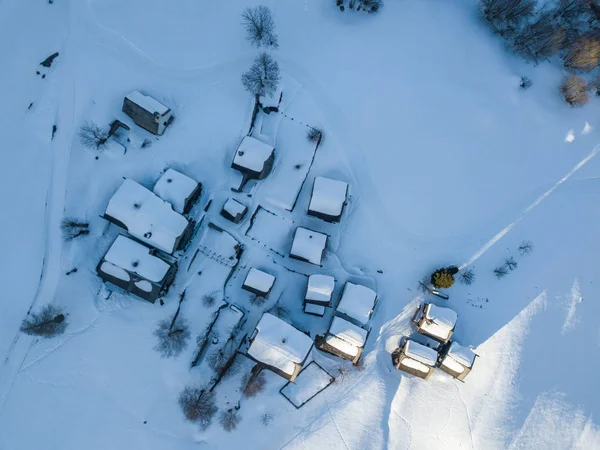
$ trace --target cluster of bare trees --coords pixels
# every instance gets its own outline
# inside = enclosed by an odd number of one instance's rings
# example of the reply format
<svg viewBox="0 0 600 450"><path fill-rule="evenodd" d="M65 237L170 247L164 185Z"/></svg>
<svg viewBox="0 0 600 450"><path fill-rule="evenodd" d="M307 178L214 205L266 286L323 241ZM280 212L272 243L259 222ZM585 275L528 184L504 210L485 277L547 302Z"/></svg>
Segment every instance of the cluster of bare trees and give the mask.
<svg viewBox="0 0 600 450"><path fill-rule="evenodd" d="M384 3L383 0L335 0L337 5L342 13L347 6L350 10L363 11L369 13L376 13L382 8Z"/></svg>
<svg viewBox="0 0 600 450"><path fill-rule="evenodd" d="M526 59L536 63L555 57L560 57L566 69L573 72L588 74L595 70L600 65L600 30L597 25L600 20L600 6L597 0L557 0L541 3L534 0L481 0L483 18L490 26L495 33L503 37L511 49ZM598 82L588 82L582 75L566 77L561 88L565 100L575 107L585 104L589 98L588 92L597 86Z"/></svg>

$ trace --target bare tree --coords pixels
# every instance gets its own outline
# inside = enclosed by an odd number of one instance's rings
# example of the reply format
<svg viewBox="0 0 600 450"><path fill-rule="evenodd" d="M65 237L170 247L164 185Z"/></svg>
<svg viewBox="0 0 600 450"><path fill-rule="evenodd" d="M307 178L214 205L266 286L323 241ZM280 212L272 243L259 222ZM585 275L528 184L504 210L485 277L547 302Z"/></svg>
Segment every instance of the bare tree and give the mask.
<svg viewBox="0 0 600 450"><path fill-rule="evenodd" d="M88 148L98 150L102 150L106 148L109 135L108 131L102 128L96 124L92 122L87 122L80 128L79 133L80 141L82 145Z"/></svg>
<svg viewBox="0 0 600 450"><path fill-rule="evenodd" d="M215 395L213 392L203 389L191 387L185 387L183 391L180 394L178 402L187 420L191 422L198 423L202 429L206 429L210 425L215 414L217 413L218 409L215 403Z"/></svg>
<svg viewBox="0 0 600 450"><path fill-rule="evenodd" d="M205 307L210 307L214 305L216 301L216 292L211 292L210 294L206 294L203 298L202 302Z"/></svg>
<svg viewBox="0 0 600 450"><path fill-rule="evenodd" d="M263 391L266 384L266 379L263 372L257 364L252 370L250 375L246 375L242 380L242 393L246 398L250 398L255 396L259 393Z"/></svg>
<svg viewBox="0 0 600 450"><path fill-rule="evenodd" d="M268 54L264 52L257 56L249 70L243 74L241 79L244 87L249 93L257 97L264 95L268 96L274 94L280 81L280 73L278 63Z"/></svg>
<svg viewBox="0 0 600 450"><path fill-rule="evenodd" d="M66 316L61 308L50 304L45 306L37 313L28 313L28 315L23 321L20 328L20 331L26 334L48 338L57 336L64 333L67 327Z"/></svg>
<svg viewBox="0 0 600 450"><path fill-rule="evenodd" d="M246 8L242 14L243 19L247 34L247 40L253 45L257 47L278 48L278 37L275 31L275 24L272 18L270 9L263 5L252 7Z"/></svg>
<svg viewBox="0 0 600 450"><path fill-rule="evenodd" d="M552 12L554 17L569 28L575 29L581 27L584 22L588 22L592 17L593 13L590 0L559 0Z"/></svg>
<svg viewBox="0 0 600 450"><path fill-rule="evenodd" d="M462 284L469 285L473 284L475 280L475 274L473 269L469 268L464 270L460 272L459 279Z"/></svg>
<svg viewBox="0 0 600 450"><path fill-rule="evenodd" d="M278 302L271 308L270 312L271 312L278 317L285 317L289 316L290 312L289 308L288 308L284 305Z"/></svg>
<svg viewBox="0 0 600 450"><path fill-rule="evenodd" d="M317 127L309 127L307 134L307 138L309 142L316 143L320 143L323 139L323 130Z"/></svg>
<svg viewBox="0 0 600 450"><path fill-rule="evenodd" d="M271 413L267 412L265 412L261 417L261 424L266 427L267 426L270 424L273 418L273 416Z"/></svg>
<svg viewBox="0 0 600 450"><path fill-rule="evenodd" d="M266 301L266 297L259 295L252 295L249 300L252 305L257 306L262 306Z"/></svg>
<svg viewBox="0 0 600 450"><path fill-rule="evenodd" d="M533 252L534 246L533 242L529 241L524 241L519 245L518 249L521 256L524 256L529 255Z"/></svg>
<svg viewBox="0 0 600 450"><path fill-rule="evenodd" d="M505 259L505 263L504 264L507 269L511 271L515 270L518 266L518 264L512 256Z"/></svg>
<svg viewBox="0 0 600 450"><path fill-rule="evenodd" d="M158 338L158 342L154 348L163 358L178 357L188 345L188 340L191 335L187 321L176 314L172 320L164 319L158 322L158 328L154 331L154 335Z"/></svg>
<svg viewBox="0 0 600 450"><path fill-rule="evenodd" d="M222 412L219 419L220 423L225 431L230 432L234 430L238 425L241 420L241 418L237 410L233 408Z"/></svg>
<svg viewBox="0 0 600 450"><path fill-rule="evenodd" d="M501 266L496 268L493 272L495 276L499 279L503 278L504 277L509 273L508 268L504 265Z"/></svg>
<svg viewBox="0 0 600 450"><path fill-rule="evenodd" d="M361 9L366 12L371 13L375 13L379 11L383 6L384 3L383 0L359 0L359 6L357 10Z"/></svg>
<svg viewBox="0 0 600 450"><path fill-rule="evenodd" d="M530 88L532 85L533 84L531 79L525 76L522 76L520 82L519 86L523 89L525 90Z"/></svg>
<svg viewBox="0 0 600 450"><path fill-rule="evenodd" d="M509 36L515 33L529 18L533 16L536 4L535 0L481 0L483 17L497 34L504 36Z"/></svg>
<svg viewBox="0 0 600 450"><path fill-rule="evenodd" d="M555 54L564 47L566 36L565 30L558 22L555 18L552 12L546 12L538 15L534 21L524 26L515 37L512 44L514 50L526 59L536 62L549 58Z"/></svg>
<svg viewBox="0 0 600 450"><path fill-rule="evenodd" d="M565 67L576 70L580 70L588 73L599 65L600 57L600 40L593 37L584 37L573 45L569 49L564 58L564 63Z"/></svg>
<svg viewBox="0 0 600 450"><path fill-rule="evenodd" d="M561 91L566 101L572 106L576 107L585 105L589 100L588 86L587 85L586 80L581 77L575 75L571 75L564 78L561 87Z"/></svg>
<svg viewBox="0 0 600 450"><path fill-rule="evenodd" d="M69 241L89 234L89 224L78 219L74 218L64 218L61 227L63 238L67 241Z"/></svg>

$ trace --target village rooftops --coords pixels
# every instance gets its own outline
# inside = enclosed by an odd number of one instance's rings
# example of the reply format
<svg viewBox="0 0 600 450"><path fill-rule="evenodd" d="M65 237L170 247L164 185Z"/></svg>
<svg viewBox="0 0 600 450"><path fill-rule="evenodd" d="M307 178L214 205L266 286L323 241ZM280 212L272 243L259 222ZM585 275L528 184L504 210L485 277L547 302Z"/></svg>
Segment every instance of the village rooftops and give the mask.
<svg viewBox="0 0 600 450"><path fill-rule="evenodd" d="M404 349L404 354L409 357L415 360L431 367L435 366L438 357L438 353L434 350L421 344L416 342L409 339L406 341Z"/></svg>
<svg viewBox="0 0 600 450"><path fill-rule="evenodd" d="M255 334L251 341L247 354L255 360L270 368L291 381L296 377L308 355L313 344L312 339L288 323L269 313L265 313L257 324Z"/></svg>
<svg viewBox="0 0 600 450"><path fill-rule="evenodd" d="M149 96L143 94L138 91L134 91L126 96L127 99L136 104L145 110L152 114L157 113L162 116L167 113L170 109L153 98Z"/></svg>
<svg viewBox="0 0 600 450"><path fill-rule="evenodd" d="M236 152L233 162L234 166L238 166L238 168L244 168L259 175L264 171L266 162L272 157L274 150L272 146L250 136L245 136Z"/></svg>
<svg viewBox="0 0 600 450"><path fill-rule="evenodd" d="M173 210L170 204L161 199L152 192L134 181L126 179L119 188L108 203L105 213L105 217L123 227L134 237L158 249L170 254L177 249L182 237L188 227L189 223L184 217Z"/></svg>
<svg viewBox="0 0 600 450"><path fill-rule="evenodd" d="M339 317L334 317L327 336L326 341L329 345L336 348L342 352L353 357L357 355L364 346L369 332Z"/></svg>
<svg viewBox="0 0 600 450"><path fill-rule="evenodd" d="M106 254L104 258L105 261L118 267L134 273L141 277L153 282L158 283L165 277L171 266L164 261L150 254L150 248L124 236L119 235Z"/></svg>
<svg viewBox="0 0 600 450"><path fill-rule="evenodd" d="M330 303L335 284L335 279L331 276L319 274L314 274L309 276L306 295L305 296L306 303L312 303L324 305L329 305Z"/></svg>
<svg viewBox="0 0 600 450"><path fill-rule="evenodd" d="M295 232L291 250L290 253L290 257L309 262L316 265L320 265L323 257L327 241L327 235L301 227L298 227Z"/></svg>
<svg viewBox="0 0 600 450"><path fill-rule="evenodd" d="M272 275L262 271L255 268L250 268L242 287L245 289L258 295L267 296L272 288L275 282L276 278Z"/></svg>
<svg viewBox="0 0 600 450"><path fill-rule="evenodd" d="M308 210L308 214L318 217L328 221L339 221L341 217L347 195L348 184L345 182L322 177L315 177L312 194Z"/></svg>
<svg viewBox="0 0 600 450"><path fill-rule="evenodd" d="M444 343L448 341L452 335L457 321L457 315L452 309L440 307L430 303L425 303L422 309L417 310L417 316L415 321L419 333L426 335Z"/></svg>
<svg viewBox="0 0 600 450"><path fill-rule="evenodd" d="M162 199L170 203L175 211L181 214L186 214L189 210L194 197L197 197L197 191L200 187L199 183L187 176L173 169L169 168L157 181L154 187L153 192Z"/></svg>
<svg viewBox="0 0 600 450"><path fill-rule="evenodd" d="M445 353L442 352L441 360L439 365L440 369L458 379L464 381L465 377L469 374L473 367L475 361L476 355L471 348L463 347L455 342L453 342Z"/></svg>
<svg viewBox="0 0 600 450"><path fill-rule="evenodd" d="M354 320L361 325L366 325L368 322L374 309L377 298L377 294L371 289L365 286L355 284L350 282L346 282L340 303L337 308L338 312L343 314L349 318Z"/></svg>

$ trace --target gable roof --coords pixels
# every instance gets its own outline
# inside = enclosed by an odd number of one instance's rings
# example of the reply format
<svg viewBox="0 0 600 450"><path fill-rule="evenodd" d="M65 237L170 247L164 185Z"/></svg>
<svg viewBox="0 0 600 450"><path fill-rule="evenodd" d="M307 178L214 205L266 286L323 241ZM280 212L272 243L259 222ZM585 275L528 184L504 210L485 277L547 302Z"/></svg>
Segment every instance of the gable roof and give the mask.
<svg viewBox="0 0 600 450"><path fill-rule="evenodd" d="M245 136L237 150L233 162L236 165L259 173L263 171L265 163L270 157L275 149L272 146L250 136Z"/></svg>
<svg viewBox="0 0 600 450"><path fill-rule="evenodd" d="M312 194L309 206L309 210L331 216L339 216L342 212L346 198L348 186L346 182L331 179L323 177L315 177Z"/></svg>
<svg viewBox="0 0 600 450"><path fill-rule="evenodd" d="M138 91L134 91L129 94L125 97L151 114L158 113L162 116L170 110L170 109L164 105L153 98L149 96L143 94Z"/></svg>
<svg viewBox="0 0 600 450"><path fill-rule="evenodd" d="M175 211L181 214L183 214L187 201L198 186L198 183L191 178L173 169L169 168L157 181L152 191L163 200L170 203Z"/></svg>
<svg viewBox="0 0 600 450"><path fill-rule="evenodd" d="M355 284L347 281L340 302L337 308L338 311L364 325L369 321L371 313L374 307L377 296L373 290L365 286Z"/></svg>
<svg viewBox="0 0 600 450"><path fill-rule="evenodd" d="M155 283L160 283L164 278L168 272L171 266L161 259L150 254L149 248L137 242L122 235L119 235L111 246L104 258L104 260L119 268L132 272L143 278ZM114 273L106 272L114 276ZM104 263L102 268L104 271ZM128 275L126 279L130 279Z"/></svg>

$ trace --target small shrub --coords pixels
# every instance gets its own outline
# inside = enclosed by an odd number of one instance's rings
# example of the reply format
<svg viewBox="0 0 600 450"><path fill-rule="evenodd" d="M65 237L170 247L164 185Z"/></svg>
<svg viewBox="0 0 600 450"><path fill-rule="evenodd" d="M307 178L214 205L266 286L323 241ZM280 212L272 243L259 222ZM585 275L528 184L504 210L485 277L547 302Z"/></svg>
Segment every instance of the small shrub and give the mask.
<svg viewBox="0 0 600 450"><path fill-rule="evenodd" d="M587 91L587 84L584 78L574 75L565 77L561 85L561 91L566 101L572 106L576 107L585 105L589 100L589 94Z"/></svg>
<svg viewBox="0 0 600 450"><path fill-rule="evenodd" d="M270 424L273 418L272 414L268 412L265 412L261 417L261 424L266 427L267 426Z"/></svg>
<svg viewBox="0 0 600 450"><path fill-rule="evenodd" d="M307 134L307 138L309 142L315 143L315 144L323 140L323 133L322 129L313 127L309 127Z"/></svg>
<svg viewBox="0 0 600 450"><path fill-rule="evenodd" d="M472 285L475 280L475 274L473 268L468 268L470 269L463 270L460 274L459 279L462 284L467 285Z"/></svg>
<svg viewBox="0 0 600 450"><path fill-rule="evenodd" d="M89 224L78 219L72 218L65 218L61 225L62 234L65 241L69 241L89 234Z"/></svg>
<svg viewBox="0 0 600 450"><path fill-rule="evenodd" d="M266 379L262 370L256 365L251 374L244 377L242 381L242 392L245 398L249 398L253 397L264 390L266 382Z"/></svg>
<svg viewBox="0 0 600 450"><path fill-rule="evenodd" d="M532 80L525 76L522 76L520 82L520 87L525 90L531 87L532 85Z"/></svg>
<svg viewBox="0 0 600 450"><path fill-rule="evenodd" d="M266 298L262 296L258 295L253 295L250 299L250 303L255 306L261 306L266 302Z"/></svg>
<svg viewBox="0 0 600 450"><path fill-rule="evenodd" d="M215 395L214 393L204 389L189 387L185 387L183 391L180 394L178 402L187 420L191 422L198 423L202 429L207 429L216 413L217 413L218 409L215 403Z"/></svg>
<svg viewBox="0 0 600 450"><path fill-rule="evenodd" d="M67 327L66 316L62 308L52 305L46 305L37 313L30 313L22 322L20 329L21 332L30 335L48 338L54 337L64 333Z"/></svg>
<svg viewBox="0 0 600 450"><path fill-rule="evenodd" d="M500 279L504 277L509 273L508 268L504 265L501 266L496 268L493 272L496 277L496 278Z"/></svg>
<svg viewBox="0 0 600 450"><path fill-rule="evenodd" d="M450 288L454 283L454 276L458 271L457 267L452 266L445 268L441 268L435 271L431 276L431 283L434 287L438 289L443 288L443 289Z"/></svg>
<svg viewBox="0 0 600 450"><path fill-rule="evenodd" d="M507 269L511 271L515 270L518 266L518 264L514 259L513 257L510 257L505 260L505 265Z"/></svg>
<svg viewBox="0 0 600 450"><path fill-rule="evenodd" d="M216 295L213 293L212 293L204 296L202 301L204 306L207 307L212 307L216 302Z"/></svg>
<svg viewBox="0 0 600 450"><path fill-rule="evenodd" d="M147 138L142 142L141 147L142 148L146 148L151 146L152 145L152 141L149 139Z"/></svg>
<svg viewBox="0 0 600 450"><path fill-rule="evenodd" d="M238 411L232 408L228 410L221 413L219 421L225 431L230 432L234 430L238 425L241 420L241 416L239 415Z"/></svg>
<svg viewBox="0 0 600 450"><path fill-rule="evenodd" d="M530 241L524 241L519 245L518 249L521 256L524 256L529 255L533 252L534 248L534 244Z"/></svg>

